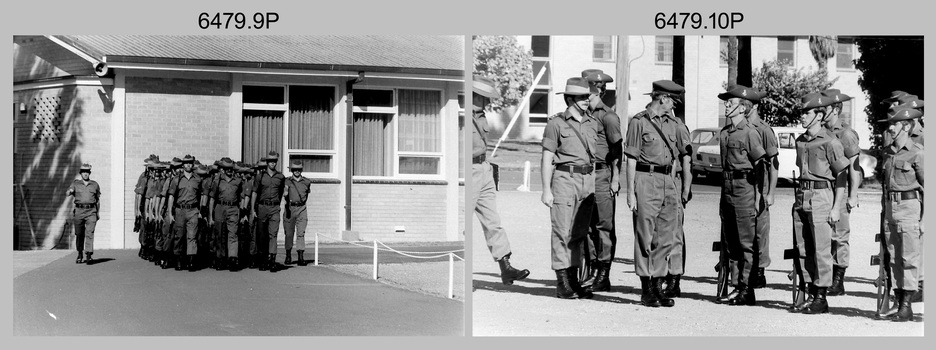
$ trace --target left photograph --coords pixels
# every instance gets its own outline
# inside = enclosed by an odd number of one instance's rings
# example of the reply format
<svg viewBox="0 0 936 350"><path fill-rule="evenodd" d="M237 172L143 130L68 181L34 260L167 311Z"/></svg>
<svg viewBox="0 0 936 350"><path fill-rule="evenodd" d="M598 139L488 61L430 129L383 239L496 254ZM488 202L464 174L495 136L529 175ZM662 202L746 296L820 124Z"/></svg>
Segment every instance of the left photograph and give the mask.
<svg viewBox="0 0 936 350"><path fill-rule="evenodd" d="M13 35L13 249L13 335L180 336L263 336L464 335L464 100L465 37L459 36L135 36Z"/></svg>

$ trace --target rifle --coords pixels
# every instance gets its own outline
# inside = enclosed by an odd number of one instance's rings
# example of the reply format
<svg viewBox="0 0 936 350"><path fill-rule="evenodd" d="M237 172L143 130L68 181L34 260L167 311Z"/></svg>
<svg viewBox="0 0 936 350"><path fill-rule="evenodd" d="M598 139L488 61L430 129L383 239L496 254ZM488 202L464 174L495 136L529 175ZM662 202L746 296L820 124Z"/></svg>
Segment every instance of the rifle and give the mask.
<svg viewBox="0 0 936 350"><path fill-rule="evenodd" d="M793 260L793 269L787 276L792 282L792 299L794 307L805 302L805 290L800 290L799 285L804 283L802 276L803 276L803 271L799 260L798 247L795 241L795 233L794 236L794 248L784 250L784 260ZM794 187L798 188L798 183L796 180L796 173L794 169L792 179ZM794 209L793 215L797 215Z"/></svg>
<svg viewBox="0 0 936 350"><path fill-rule="evenodd" d="M712 251L716 251L719 252L719 257L718 262L714 267L718 274L717 282L716 299L720 299L728 295L729 291L728 292L730 281L730 262L728 257L727 246L724 235L723 224L722 225L722 229L720 233L720 241L714 241L712 247Z"/></svg>
<svg viewBox="0 0 936 350"><path fill-rule="evenodd" d="M891 284L890 258L887 249L885 235L886 226L884 209L882 207L881 218L881 223L879 229L880 233L875 236L875 241L879 243L880 250L878 255L871 256L870 262L871 266L879 265L879 275L874 283L877 288L876 303L877 301L876 318L884 318L896 312L897 308L896 301L892 307L888 305L888 300L890 296Z"/></svg>

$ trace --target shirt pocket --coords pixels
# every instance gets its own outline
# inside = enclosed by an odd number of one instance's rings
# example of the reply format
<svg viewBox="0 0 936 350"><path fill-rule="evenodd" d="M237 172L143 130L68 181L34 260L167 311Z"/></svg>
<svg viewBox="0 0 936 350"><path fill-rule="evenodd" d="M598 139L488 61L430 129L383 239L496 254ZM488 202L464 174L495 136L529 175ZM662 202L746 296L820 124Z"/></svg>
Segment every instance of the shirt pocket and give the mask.
<svg viewBox="0 0 936 350"><path fill-rule="evenodd" d="M904 160L894 160L894 169L892 177L895 184L901 187L908 187L913 185L916 179L915 171L912 166L912 162Z"/></svg>
<svg viewBox="0 0 936 350"><path fill-rule="evenodd" d="M809 173L819 177L826 178L824 177L832 171L828 170L829 166L828 162L826 161L824 152L819 149L815 149L811 150L805 151L807 159Z"/></svg>
<svg viewBox="0 0 936 350"><path fill-rule="evenodd" d="M648 132L643 134L641 137L641 146L640 148L647 161L661 163L663 163L663 149L665 147L657 134Z"/></svg>
<svg viewBox="0 0 936 350"><path fill-rule="evenodd" d="M747 151L744 147L744 145L742 142L735 140L729 140L727 144L727 157L728 162L736 168L739 168L747 164Z"/></svg>

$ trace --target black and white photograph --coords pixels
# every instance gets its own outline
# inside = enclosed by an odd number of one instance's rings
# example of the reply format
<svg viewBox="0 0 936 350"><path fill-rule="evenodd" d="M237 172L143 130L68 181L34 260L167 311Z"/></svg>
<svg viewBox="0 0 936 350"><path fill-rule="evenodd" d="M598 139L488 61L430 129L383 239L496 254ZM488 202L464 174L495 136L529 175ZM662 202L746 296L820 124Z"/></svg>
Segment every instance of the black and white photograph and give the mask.
<svg viewBox="0 0 936 350"><path fill-rule="evenodd" d="M13 35L13 335L26 336L465 336L464 154L465 36L417 35Z"/></svg>
<svg viewBox="0 0 936 350"><path fill-rule="evenodd" d="M465 216L471 224L471 304L473 336L920 336L924 333L923 206L924 69L922 36L841 35L472 35L472 179Z"/></svg>

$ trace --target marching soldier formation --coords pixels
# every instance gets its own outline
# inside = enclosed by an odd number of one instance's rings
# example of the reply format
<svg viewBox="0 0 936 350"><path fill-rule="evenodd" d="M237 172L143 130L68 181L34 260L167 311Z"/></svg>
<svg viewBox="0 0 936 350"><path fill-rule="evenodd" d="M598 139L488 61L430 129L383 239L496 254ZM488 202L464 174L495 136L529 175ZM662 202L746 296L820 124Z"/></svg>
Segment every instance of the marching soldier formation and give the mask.
<svg viewBox="0 0 936 350"><path fill-rule="evenodd" d="M283 215L286 237L286 256L282 264L293 264L291 250L295 247L298 254L296 264L305 267L305 229L307 225L306 203L310 192L311 180L302 176L303 165L298 160L289 165L292 175L288 179L275 169L280 155L273 150L257 164L247 164L224 157L210 165L202 164L190 155L167 162L161 161L157 155L151 155L144 160L145 171L139 176L135 189L134 231L139 233L140 257L166 269L195 271L201 268L236 271L245 268L257 268L263 271L277 271L276 248L280 206L285 202L286 208ZM94 224L96 220L100 190L95 181L88 179L91 166L86 164L81 167L82 180L75 180L67 194L75 196L75 220L78 239L79 263L91 260Z"/></svg>

